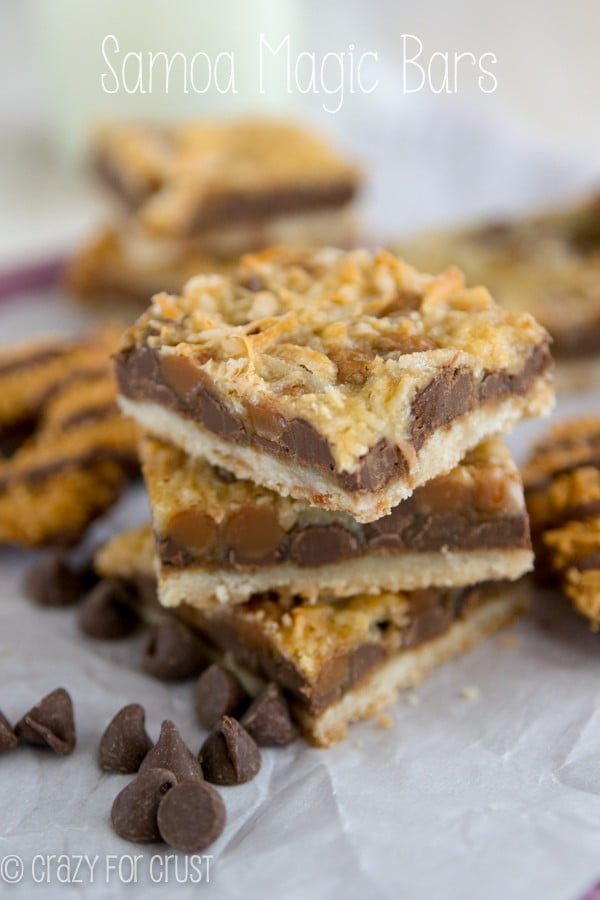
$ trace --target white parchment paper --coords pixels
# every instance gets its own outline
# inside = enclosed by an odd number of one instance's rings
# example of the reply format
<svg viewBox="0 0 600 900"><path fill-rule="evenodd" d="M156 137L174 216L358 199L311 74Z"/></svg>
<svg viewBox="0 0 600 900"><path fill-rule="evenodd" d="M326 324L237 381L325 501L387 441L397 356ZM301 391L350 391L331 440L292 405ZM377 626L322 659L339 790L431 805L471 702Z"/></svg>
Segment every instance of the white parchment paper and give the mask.
<svg viewBox="0 0 600 900"><path fill-rule="evenodd" d="M348 742L326 752L298 743L285 750L264 751L262 773L248 785L223 790L229 825L211 850L210 883L195 884L185 857L175 853L168 864L150 866L160 848L129 845L115 836L108 823L111 802L128 778L101 774L96 763L97 742L106 723L123 703L137 701L146 706L149 730L156 738L162 718L173 718L194 751L199 748L204 734L193 718L190 684L173 687L156 682L135 671L140 638L113 645L91 641L78 634L72 611L39 611L22 597L20 583L28 556L7 550L0 555L0 708L13 721L54 686L65 685L74 698L78 736L76 753L65 760L26 748L0 758L0 896L138 897L161 890L182 898L199 895L223 898L405 898L575 900L600 877L600 642L557 596L541 595L534 615L510 629L511 646L496 637L440 671L390 710L393 725L385 730L374 721L353 727ZM435 103L407 104L399 119L374 110L373 121L345 128L344 140L373 171L365 217L376 234L400 233L425 224L491 212L502 213L576 193L592 184L596 169L542 150L521 133ZM58 295L28 296L0 309L0 336L7 343L37 331L75 327L83 320ZM62 853L99 858L92 878L85 864L69 875L76 885L60 885L56 865L43 858ZM146 501L139 494L114 513L103 530L144 518ZM108 855L139 855L136 883L123 884ZM529 423L519 428L510 442L520 458L545 423ZM24 861L21 884L3 884L2 858L16 854ZM555 418L598 406L590 395L560 400ZM47 870L51 884L34 884ZM120 876L129 878L127 857Z"/></svg>

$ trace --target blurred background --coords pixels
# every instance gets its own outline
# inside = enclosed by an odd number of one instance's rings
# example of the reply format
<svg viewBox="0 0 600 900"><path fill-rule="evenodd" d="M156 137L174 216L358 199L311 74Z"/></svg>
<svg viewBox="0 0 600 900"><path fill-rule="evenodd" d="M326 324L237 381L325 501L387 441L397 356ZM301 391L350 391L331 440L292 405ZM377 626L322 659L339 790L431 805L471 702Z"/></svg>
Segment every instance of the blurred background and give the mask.
<svg viewBox="0 0 600 900"><path fill-rule="evenodd" d="M0 267L65 250L97 219L100 211L81 162L89 130L97 120L141 118L176 119L264 112L314 119L364 161L372 173L367 217L375 232L403 232L439 220L456 219L551 200L591 187L600 170L600 117L596 114L600 69L600 3L583 0L507 0L503 3L465 0L251 0L0 0L0 183ZM169 93L159 77L152 91L132 90L140 67L135 56L149 51L215 58L226 51L235 54L236 93L227 89L227 57L209 82L205 57L197 60L201 92L184 92L175 61ZM261 35L275 49L287 35L292 68L303 51L314 54L318 66L325 54L346 54L342 91L338 61L330 56L324 84L317 79L315 92L289 80L284 54L264 53L263 92L259 90L258 60ZM368 93L351 93L350 52L356 61L367 52L362 74ZM416 38L422 46L419 63L433 68L421 90L418 66L402 67L407 51L416 49ZM444 81L445 53L452 73L455 53L468 54L459 65L457 78ZM311 63L306 55L298 70L305 87ZM482 58L498 85L480 78ZM116 76L103 58L102 41L112 35L105 49Z"/></svg>

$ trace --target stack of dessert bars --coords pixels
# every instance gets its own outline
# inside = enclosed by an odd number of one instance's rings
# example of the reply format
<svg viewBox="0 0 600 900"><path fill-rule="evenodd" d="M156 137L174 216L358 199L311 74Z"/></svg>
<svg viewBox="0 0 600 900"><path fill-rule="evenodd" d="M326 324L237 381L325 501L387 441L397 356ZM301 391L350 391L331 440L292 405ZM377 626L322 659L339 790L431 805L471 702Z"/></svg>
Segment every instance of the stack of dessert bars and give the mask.
<svg viewBox="0 0 600 900"><path fill-rule="evenodd" d="M191 280L180 295L159 294L124 338L116 359L121 407L141 428L140 453L152 510L152 528L105 547L104 570L118 557L143 576L157 572L159 600L195 626L232 663L282 687L307 738L325 747L345 737L348 723L371 715L390 703L399 690L416 684L433 668L510 621L524 606L523 592L515 583L533 564L520 472L498 436L524 417L546 414L554 403L548 335L529 314L501 310L483 287L467 288L458 269L437 276L423 275L389 252L273 249L244 257L229 275L201 275Z"/></svg>

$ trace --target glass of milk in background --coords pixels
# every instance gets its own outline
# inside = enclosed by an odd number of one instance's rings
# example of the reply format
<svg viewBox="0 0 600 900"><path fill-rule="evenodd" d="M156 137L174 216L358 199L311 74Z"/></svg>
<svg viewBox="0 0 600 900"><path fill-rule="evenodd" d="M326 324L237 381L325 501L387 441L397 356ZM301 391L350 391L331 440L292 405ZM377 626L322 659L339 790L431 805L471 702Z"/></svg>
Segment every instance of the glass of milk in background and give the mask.
<svg viewBox="0 0 600 900"><path fill-rule="evenodd" d="M65 157L79 156L96 122L119 120L175 120L259 113L293 114L298 95L288 93L286 79L282 75L282 54L271 54L288 34L302 47L302 15L295 0L106 0L36 0L31 9L37 40L37 55L46 94L47 126L54 143ZM150 85L149 53L156 55Z"/></svg>

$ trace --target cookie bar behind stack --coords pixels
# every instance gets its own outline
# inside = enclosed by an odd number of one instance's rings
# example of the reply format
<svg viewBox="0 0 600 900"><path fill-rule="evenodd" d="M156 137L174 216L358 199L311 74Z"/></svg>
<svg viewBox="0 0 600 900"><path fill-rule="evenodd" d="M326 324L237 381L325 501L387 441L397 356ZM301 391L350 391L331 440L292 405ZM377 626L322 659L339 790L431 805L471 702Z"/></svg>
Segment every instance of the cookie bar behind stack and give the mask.
<svg viewBox="0 0 600 900"><path fill-rule="evenodd" d="M189 282L181 296L160 294L126 335L117 359L122 409L146 431L235 474L319 508L346 512L364 524L385 516L419 486L456 466L467 452L487 437L508 430L523 417L547 413L553 402L548 334L527 313L515 314L498 308L485 288L467 288L460 273L453 269L436 278L421 274L388 252L344 251L328 248L310 252L276 248L244 258L229 276L200 276Z"/></svg>
<svg viewBox="0 0 600 900"><path fill-rule="evenodd" d="M260 679L277 682L290 702L292 711L309 742L326 748L345 738L350 723L370 717L393 702L399 691L417 685L441 664L462 653L508 623L526 607L527 601L522 586L511 584L487 583L461 588L432 588L418 591L355 595L331 602L322 599L312 604L294 597L287 600L271 595L258 595L241 604L202 610L185 604L174 609L175 614L194 627L211 644L224 663ZM154 576L154 544L149 527L114 537L96 556L95 566L101 577L125 579L148 599Z"/></svg>
<svg viewBox="0 0 600 900"><path fill-rule="evenodd" d="M246 601L255 594L273 591L288 599L297 595L315 603L324 598L344 597L365 591L374 593L438 586L463 586L496 579L516 579L531 567L533 559L520 473L500 439L491 439L469 453L453 471L430 481L379 521L364 526L346 513L322 511L237 478L230 473L189 457L174 446L145 436L140 443L140 453L152 511L157 556L159 593L162 604L173 608L185 602L200 609Z"/></svg>
<svg viewBox="0 0 600 900"><path fill-rule="evenodd" d="M523 472L533 535L537 548L536 557L542 579L559 584L577 610L588 619L595 630L600 629L600 417L586 417L557 424L538 444Z"/></svg>
<svg viewBox="0 0 600 900"><path fill-rule="evenodd" d="M530 311L553 336L553 351L559 365L562 385L576 387L589 382L598 383L600 344L600 193L575 204L531 216L483 222L472 227L420 235L399 243L399 251L415 265L431 272L441 271L451 264L458 265L471 282L485 284L500 305L515 311Z"/></svg>
<svg viewBox="0 0 600 900"><path fill-rule="evenodd" d="M153 293L162 290L179 291L191 275L228 270L240 254L276 243L307 246L331 243L350 247L356 239L355 197L360 185L360 172L324 141L305 127L275 120L242 120L228 123L191 123L166 127L139 125L105 127L97 133L94 151L95 169L112 204L111 224L76 254L68 270L68 285L77 296L96 300L133 299L146 304Z"/></svg>

